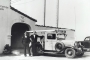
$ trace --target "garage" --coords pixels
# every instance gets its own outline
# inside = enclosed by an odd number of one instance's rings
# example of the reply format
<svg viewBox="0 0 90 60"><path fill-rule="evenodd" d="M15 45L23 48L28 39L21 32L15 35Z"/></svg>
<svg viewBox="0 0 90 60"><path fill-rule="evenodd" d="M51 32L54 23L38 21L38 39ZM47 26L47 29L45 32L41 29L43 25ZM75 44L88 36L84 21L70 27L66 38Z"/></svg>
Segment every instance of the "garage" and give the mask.
<svg viewBox="0 0 90 60"><path fill-rule="evenodd" d="M12 49L14 49L23 48L22 41L22 37L24 33L24 32L30 30L30 29L29 25L22 23L16 23L12 26L11 35L12 35L11 40L11 45Z"/></svg>

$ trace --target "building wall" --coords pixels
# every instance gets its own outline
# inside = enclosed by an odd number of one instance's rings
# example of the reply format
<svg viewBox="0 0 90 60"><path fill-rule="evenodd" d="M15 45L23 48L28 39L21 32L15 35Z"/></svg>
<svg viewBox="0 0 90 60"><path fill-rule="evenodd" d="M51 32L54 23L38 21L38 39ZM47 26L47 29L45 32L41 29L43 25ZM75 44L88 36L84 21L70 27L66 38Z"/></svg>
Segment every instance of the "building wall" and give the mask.
<svg viewBox="0 0 90 60"><path fill-rule="evenodd" d="M70 29L63 29L66 30L66 34L67 34L66 40L75 40L75 31ZM36 26L35 30L52 30L57 28L55 28L45 27L41 26Z"/></svg>
<svg viewBox="0 0 90 60"><path fill-rule="evenodd" d="M51 29L49 30L54 29L56 28L44 27L36 26L36 28L34 29L39 30L46 30Z"/></svg>
<svg viewBox="0 0 90 60"><path fill-rule="evenodd" d="M7 39L7 23L8 25L7 21L9 16L7 15L10 13L8 13L10 9L10 0L0 0L0 53L1 53L5 44L5 40Z"/></svg>
<svg viewBox="0 0 90 60"><path fill-rule="evenodd" d="M1 54L5 45L6 44L10 44L11 46L11 29L13 25L13 24L18 23L24 23L29 25L32 31L33 30L35 29L35 22L24 16L18 13L11 9L10 8L10 0L0 0L0 37L1 35L0 40L0 52ZM22 17L23 17L23 18L22 19Z"/></svg>

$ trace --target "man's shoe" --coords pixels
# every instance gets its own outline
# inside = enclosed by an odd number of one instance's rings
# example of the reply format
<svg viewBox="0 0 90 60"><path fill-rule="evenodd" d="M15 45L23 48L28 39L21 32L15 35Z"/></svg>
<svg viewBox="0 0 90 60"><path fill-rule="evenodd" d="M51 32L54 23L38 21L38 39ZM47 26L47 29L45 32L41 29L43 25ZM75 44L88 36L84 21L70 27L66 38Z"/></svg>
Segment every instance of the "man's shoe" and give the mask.
<svg viewBox="0 0 90 60"><path fill-rule="evenodd" d="M27 56L25 55L24 55L25 57Z"/></svg>
<svg viewBox="0 0 90 60"><path fill-rule="evenodd" d="M31 57L33 56L32 54Z"/></svg>

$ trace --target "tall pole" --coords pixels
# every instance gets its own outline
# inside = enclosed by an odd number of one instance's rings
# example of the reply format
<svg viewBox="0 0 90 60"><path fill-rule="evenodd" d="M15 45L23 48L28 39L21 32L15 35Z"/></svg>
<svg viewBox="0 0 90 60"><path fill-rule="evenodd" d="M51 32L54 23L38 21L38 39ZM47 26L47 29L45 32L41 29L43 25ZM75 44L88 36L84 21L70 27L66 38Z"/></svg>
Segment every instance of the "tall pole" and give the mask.
<svg viewBox="0 0 90 60"><path fill-rule="evenodd" d="M57 2L57 28L58 30L58 26L59 18L59 0Z"/></svg>
<svg viewBox="0 0 90 60"><path fill-rule="evenodd" d="M44 0L44 25L45 27L45 23L46 15L46 0Z"/></svg>

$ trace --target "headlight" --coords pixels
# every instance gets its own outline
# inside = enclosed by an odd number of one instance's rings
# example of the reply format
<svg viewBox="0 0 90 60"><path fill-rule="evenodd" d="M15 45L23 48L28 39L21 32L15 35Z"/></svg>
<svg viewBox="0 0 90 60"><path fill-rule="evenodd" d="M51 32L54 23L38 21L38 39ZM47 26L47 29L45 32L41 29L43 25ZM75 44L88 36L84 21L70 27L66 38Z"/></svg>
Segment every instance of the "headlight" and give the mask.
<svg viewBox="0 0 90 60"><path fill-rule="evenodd" d="M75 41L74 46L77 46L79 44L76 42Z"/></svg>

